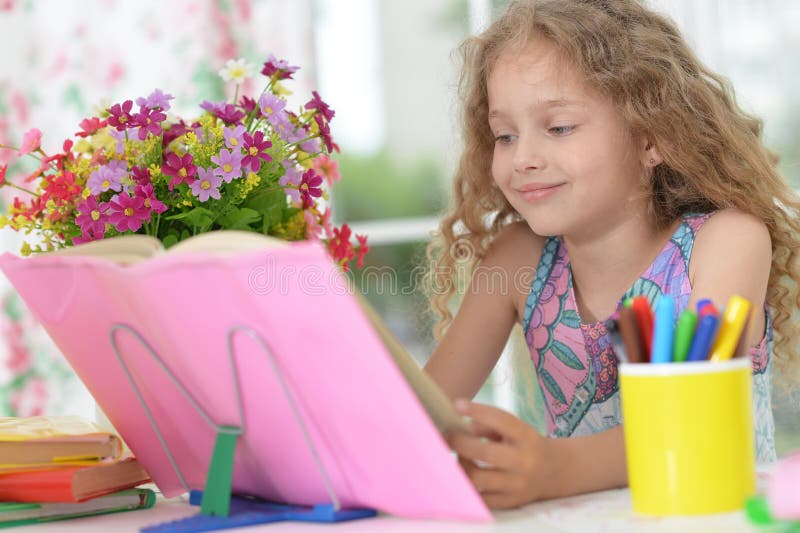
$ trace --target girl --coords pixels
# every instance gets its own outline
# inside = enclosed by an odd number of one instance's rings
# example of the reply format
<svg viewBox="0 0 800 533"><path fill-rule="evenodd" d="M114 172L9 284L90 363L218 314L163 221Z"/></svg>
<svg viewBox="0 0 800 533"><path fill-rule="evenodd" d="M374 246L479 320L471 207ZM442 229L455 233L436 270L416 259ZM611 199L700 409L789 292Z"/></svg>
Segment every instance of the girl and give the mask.
<svg viewBox="0 0 800 533"><path fill-rule="evenodd" d="M800 244L799 199L776 171L776 158L761 144L761 122L740 111L726 82L699 62L670 20L631 0L521 0L513 3L485 33L462 44L463 152L455 179L455 208L441 223L439 239L430 246L432 306L441 319L436 332L441 341L425 368L473 422L474 434L448 437L468 475L489 506L504 509L536 500L626 485L627 478L617 379L617 362L604 323L628 296L645 294L653 304L659 294L672 294L680 310L705 297L724 304L733 293L745 296L755 306L747 339L753 363L758 460L774 460L773 422L770 407L770 371L776 365L785 378L798 356L790 341L795 328L790 319L800 295L791 278L799 273L795 251ZM515 322L522 324L545 404L548 438L505 411L468 402L488 376ZM466 264L473 276L455 319L447 308L459 282L458 268ZM770 354L774 326L779 357ZM514 290L530 271L523 288Z"/></svg>

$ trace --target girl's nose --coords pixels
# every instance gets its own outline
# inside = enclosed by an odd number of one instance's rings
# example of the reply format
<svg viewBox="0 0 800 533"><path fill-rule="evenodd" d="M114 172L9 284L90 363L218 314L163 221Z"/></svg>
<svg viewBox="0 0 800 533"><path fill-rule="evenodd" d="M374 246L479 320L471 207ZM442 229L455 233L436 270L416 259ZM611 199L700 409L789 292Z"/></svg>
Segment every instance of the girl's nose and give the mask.
<svg viewBox="0 0 800 533"><path fill-rule="evenodd" d="M534 143L521 141L517 143L513 158L514 171L519 172L524 172L543 168L545 164L544 158L539 149Z"/></svg>

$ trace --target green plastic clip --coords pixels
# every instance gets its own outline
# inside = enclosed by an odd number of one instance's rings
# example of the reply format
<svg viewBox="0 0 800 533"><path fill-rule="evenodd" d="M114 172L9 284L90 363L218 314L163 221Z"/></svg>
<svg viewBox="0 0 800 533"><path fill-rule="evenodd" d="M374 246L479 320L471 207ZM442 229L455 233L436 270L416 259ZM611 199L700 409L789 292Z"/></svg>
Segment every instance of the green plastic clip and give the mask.
<svg viewBox="0 0 800 533"><path fill-rule="evenodd" d="M201 504L201 514L225 517L229 515L230 507L232 479L234 455L237 438L242 433L241 428L229 426L219 426L213 452L209 467Z"/></svg>

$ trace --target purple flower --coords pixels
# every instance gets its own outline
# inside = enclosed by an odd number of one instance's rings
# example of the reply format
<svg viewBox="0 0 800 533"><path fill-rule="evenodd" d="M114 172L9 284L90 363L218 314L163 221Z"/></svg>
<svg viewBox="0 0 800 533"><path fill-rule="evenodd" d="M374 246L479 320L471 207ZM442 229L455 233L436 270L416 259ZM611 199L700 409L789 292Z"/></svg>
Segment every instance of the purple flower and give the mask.
<svg viewBox="0 0 800 533"><path fill-rule="evenodd" d="M214 173L220 176L226 183L230 183L234 179L241 177L242 172L241 165L243 156L240 151L233 152L223 149L218 156L212 156L210 160L218 166L214 168Z"/></svg>
<svg viewBox="0 0 800 533"><path fill-rule="evenodd" d="M232 104L228 103L213 103L206 100L201 103L200 107L204 109L216 117L222 120L226 124L237 124L245 117L245 113Z"/></svg>
<svg viewBox="0 0 800 533"><path fill-rule="evenodd" d="M304 172L299 186L299 190L303 203L304 207L310 207L314 206L314 198L322 197L322 191L321 186L323 179L317 175L313 169L309 169Z"/></svg>
<svg viewBox="0 0 800 533"><path fill-rule="evenodd" d="M174 99L174 96L162 92L161 89L156 88L147 98L139 97L135 103L141 107L146 107L162 111L168 111L170 108L169 100Z"/></svg>
<svg viewBox="0 0 800 533"><path fill-rule="evenodd" d="M313 154L319 152L321 148L320 142L318 138L312 138L300 144L300 149L305 152Z"/></svg>
<svg viewBox="0 0 800 533"><path fill-rule="evenodd" d="M174 153L170 152L164 159L164 163L162 169L163 174L167 175L172 177L168 186L168 190L173 190L174 187L184 182L191 183L195 179L197 168L193 163L192 155L188 153L181 157Z"/></svg>
<svg viewBox="0 0 800 533"><path fill-rule="evenodd" d="M122 191L122 179L127 176L127 166L125 162L118 160L112 160L91 173L86 183L93 195L98 195L102 192L109 190Z"/></svg>
<svg viewBox="0 0 800 533"><path fill-rule="evenodd" d="M302 200L299 189L299 186L302 180L302 169L291 163L283 163L286 170L285 174L279 179L279 184L284 187L285 191L295 204L301 204Z"/></svg>
<svg viewBox="0 0 800 533"><path fill-rule="evenodd" d="M292 75L300 68L297 66L289 66L287 60L279 60L272 54L270 54L261 72L264 75L270 78L274 76L279 80L284 79L292 79Z"/></svg>
<svg viewBox="0 0 800 533"><path fill-rule="evenodd" d="M243 137L245 154L241 164L245 169L249 166L252 172L258 172L261 167L261 161L269 162L273 159L265 151L272 146L272 142L268 140L264 140L264 135L262 131L257 131L252 135L248 133L244 133Z"/></svg>
<svg viewBox="0 0 800 533"><path fill-rule="evenodd" d="M191 191L201 202L205 202L211 197L215 199L221 199L219 188L222 182L222 178L214 173L211 169L199 168L198 171L198 178L191 186Z"/></svg>
<svg viewBox="0 0 800 533"><path fill-rule="evenodd" d="M134 195L138 198L142 198L144 202L144 206L147 210L148 214L148 221L149 219L151 210L159 214L163 213L167 210L167 206L162 202L156 198L153 186L150 182L146 184L140 184L135 187Z"/></svg>
<svg viewBox="0 0 800 533"><path fill-rule="evenodd" d="M141 228L143 221L150 215L144 204L144 199L139 197L132 197L127 193L124 192L113 196L109 202L101 205L107 209L108 217L108 222L114 225L115 229L120 232L130 231L135 232Z"/></svg>
<svg viewBox="0 0 800 533"><path fill-rule="evenodd" d="M107 122L121 132L122 131L129 127L132 117L130 113L134 102L128 99L121 104L118 103L107 109L107 110L110 115Z"/></svg>
<svg viewBox="0 0 800 533"><path fill-rule="evenodd" d="M242 136L246 131L244 125L239 125L234 128L227 127L223 128L223 134L226 146L233 151L242 149Z"/></svg>
<svg viewBox="0 0 800 533"><path fill-rule="evenodd" d="M326 121L330 121L335 115L335 111L329 107L329 105L322 100L317 92L318 91L312 91L313 98L305 104L305 109L316 109L318 113L322 114Z"/></svg>
<svg viewBox="0 0 800 533"><path fill-rule="evenodd" d="M117 142L115 148L115 152L118 156L124 154L125 148L124 142L125 140L125 131L123 130L110 129L108 131L110 136L114 138Z"/></svg>
<svg viewBox="0 0 800 533"><path fill-rule="evenodd" d="M161 124L166 118L166 114L160 111L143 106L137 114L133 115L132 120L132 125L139 126L138 135L139 140L145 140L148 133L158 137L162 132Z"/></svg>
<svg viewBox="0 0 800 533"><path fill-rule="evenodd" d="M96 196L88 196L85 200L78 205L77 209L80 214L76 217L75 222L81 229L83 238L87 240L96 240L104 236L106 229L105 223L107 218L98 202Z"/></svg>
<svg viewBox="0 0 800 533"><path fill-rule="evenodd" d="M279 125L283 125L287 128L291 127L288 115L284 109L286 105L286 101L272 94L263 94L259 101L259 104L261 112L270 124L277 128Z"/></svg>

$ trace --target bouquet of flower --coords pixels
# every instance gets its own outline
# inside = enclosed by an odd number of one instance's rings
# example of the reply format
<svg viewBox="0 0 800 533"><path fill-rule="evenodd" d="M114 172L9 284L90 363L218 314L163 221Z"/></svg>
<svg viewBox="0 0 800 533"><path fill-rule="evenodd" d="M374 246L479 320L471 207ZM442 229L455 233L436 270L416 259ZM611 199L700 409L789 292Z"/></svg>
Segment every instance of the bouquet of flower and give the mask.
<svg viewBox="0 0 800 533"><path fill-rule="evenodd" d="M83 119L75 139L66 139L61 152L50 156L41 149L41 132L35 128L25 133L20 147L0 146L37 159L40 167L23 179L24 183L36 182L33 191L6 179L7 166L0 166L0 184L24 191L28 198L15 197L7 215L0 215L0 225L40 237L37 244L23 243L23 255L128 233L143 233L159 238L166 248L192 235L219 229L232 229L258 232L288 240L319 239L325 242L333 258L346 270L354 258L360 267L368 249L365 236L356 235L357 246L351 243L351 229L346 225L332 227L330 208L321 209L329 186L339 179L337 163L328 155L339 148L332 141L329 124L335 113L314 90L311 99L295 113L287 109L283 80L290 79L298 68L270 55L261 72L268 80L259 98L237 97L242 82L254 74L256 67L242 59L229 61L219 73L225 81L237 83L231 102L202 102L203 115L190 121L168 116L172 96L157 89L148 96L113 104L98 116Z"/></svg>

